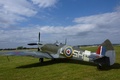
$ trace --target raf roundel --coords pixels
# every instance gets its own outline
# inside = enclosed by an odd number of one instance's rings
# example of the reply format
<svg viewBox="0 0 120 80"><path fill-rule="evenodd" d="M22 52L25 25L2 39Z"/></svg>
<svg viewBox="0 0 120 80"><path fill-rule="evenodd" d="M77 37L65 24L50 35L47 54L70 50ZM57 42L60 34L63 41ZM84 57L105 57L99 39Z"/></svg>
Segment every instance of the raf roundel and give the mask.
<svg viewBox="0 0 120 80"><path fill-rule="evenodd" d="M71 47L67 47L64 51L65 56L69 58L72 57L73 53L73 49Z"/></svg>

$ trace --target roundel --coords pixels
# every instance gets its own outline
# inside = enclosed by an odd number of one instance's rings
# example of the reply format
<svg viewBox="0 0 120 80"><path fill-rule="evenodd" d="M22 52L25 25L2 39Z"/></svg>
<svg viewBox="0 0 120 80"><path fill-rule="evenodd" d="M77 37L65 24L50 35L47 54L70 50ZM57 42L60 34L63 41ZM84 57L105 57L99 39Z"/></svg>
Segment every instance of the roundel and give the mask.
<svg viewBox="0 0 120 80"><path fill-rule="evenodd" d="M64 52L65 56L69 58L72 57L73 53L73 51L72 47L68 47L66 48L65 48Z"/></svg>

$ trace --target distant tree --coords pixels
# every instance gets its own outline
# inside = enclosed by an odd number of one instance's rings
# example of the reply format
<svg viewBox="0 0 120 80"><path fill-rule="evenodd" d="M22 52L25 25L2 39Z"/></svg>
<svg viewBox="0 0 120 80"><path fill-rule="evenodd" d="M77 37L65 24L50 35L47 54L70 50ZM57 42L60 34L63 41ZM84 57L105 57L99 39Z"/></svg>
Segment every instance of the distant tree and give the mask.
<svg viewBox="0 0 120 80"><path fill-rule="evenodd" d="M27 49L27 47L23 47L23 49Z"/></svg>
<svg viewBox="0 0 120 80"><path fill-rule="evenodd" d="M21 46L18 46L17 49L23 49L25 47Z"/></svg>

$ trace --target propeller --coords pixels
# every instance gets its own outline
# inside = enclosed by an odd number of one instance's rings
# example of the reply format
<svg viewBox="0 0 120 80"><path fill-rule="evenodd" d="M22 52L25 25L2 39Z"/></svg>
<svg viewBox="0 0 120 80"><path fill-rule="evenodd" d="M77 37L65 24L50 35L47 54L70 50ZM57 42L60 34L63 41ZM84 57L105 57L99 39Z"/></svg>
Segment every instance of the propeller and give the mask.
<svg viewBox="0 0 120 80"><path fill-rule="evenodd" d="M38 42L36 43L28 43L28 45L33 46L34 45L38 45L38 51L40 51L39 45L43 45L40 43L40 33L39 31L38 38Z"/></svg>
<svg viewBox="0 0 120 80"><path fill-rule="evenodd" d="M36 45L42 45L40 42L40 31L38 37L38 42L36 43L29 43L27 44L31 46Z"/></svg>
<svg viewBox="0 0 120 80"><path fill-rule="evenodd" d="M38 45L40 45L40 33L39 31L38 40Z"/></svg>
<svg viewBox="0 0 120 80"><path fill-rule="evenodd" d="M38 40L38 51L40 51L39 45L41 45L40 42L40 33L39 31Z"/></svg>

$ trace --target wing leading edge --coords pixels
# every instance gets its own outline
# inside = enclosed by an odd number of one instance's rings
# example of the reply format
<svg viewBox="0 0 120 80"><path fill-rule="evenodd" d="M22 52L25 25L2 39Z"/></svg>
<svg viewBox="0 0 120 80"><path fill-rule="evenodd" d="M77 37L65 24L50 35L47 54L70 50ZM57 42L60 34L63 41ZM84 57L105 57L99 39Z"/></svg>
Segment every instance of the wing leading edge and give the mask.
<svg viewBox="0 0 120 80"><path fill-rule="evenodd" d="M39 58L52 58L52 56L47 53L44 53L36 51L8 51L10 52L6 51L2 51L1 53L0 51L0 55L7 56L27 56Z"/></svg>

